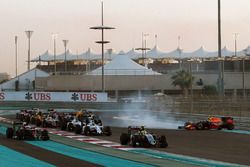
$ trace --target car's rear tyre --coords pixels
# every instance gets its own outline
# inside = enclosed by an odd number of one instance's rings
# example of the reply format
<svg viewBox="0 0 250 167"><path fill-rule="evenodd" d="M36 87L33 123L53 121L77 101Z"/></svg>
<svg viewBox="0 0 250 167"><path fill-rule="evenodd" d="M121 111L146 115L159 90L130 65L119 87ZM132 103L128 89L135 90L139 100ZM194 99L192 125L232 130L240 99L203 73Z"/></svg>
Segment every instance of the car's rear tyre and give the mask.
<svg viewBox="0 0 250 167"><path fill-rule="evenodd" d="M73 131L74 130L74 126L73 123L69 123L68 126L68 131Z"/></svg>
<svg viewBox="0 0 250 167"><path fill-rule="evenodd" d="M6 133L6 137L8 138L12 138L14 133L14 132L13 128L7 128Z"/></svg>
<svg viewBox="0 0 250 167"><path fill-rule="evenodd" d="M46 141L50 139L48 133L48 131L47 130L43 130L41 133L41 138L40 136L41 140Z"/></svg>
<svg viewBox="0 0 250 167"><path fill-rule="evenodd" d="M18 130L17 132L16 130L16 135L18 140L23 140L24 138L24 132L22 130Z"/></svg>
<svg viewBox="0 0 250 167"><path fill-rule="evenodd" d="M76 125L75 129L75 133L78 134L80 134L82 131L82 127L80 125Z"/></svg>
<svg viewBox="0 0 250 167"><path fill-rule="evenodd" d="M137 146L137 138L138 137L134 136L132 138L132 146L135 147Z"/></svg>
<svg viewBox="0 0 250 167"><path fill-rule="evenodd" d="M61 130L66 130L67 126L67 125L66 121L62 121L60 126L61 128Z"/></svg>
<svg viewBox="0 0 250 167"><path fill-rule="evenodd" d="M110 136L112 135L112 131L110 126L105 126L103 130L105 135Z"/></svg>
<svg viewBox="0 0 250 167"><path fill-rule="evenodd" d="M89 126L85 126L84 131L84 135L87 135L85 136L90 135L90 127Z"/></svg>
<svg viewBox="0 0 250 167"><path fill-rule="evenodd" d="M168 144L165 136L163 135L159 137L159 146L160 148L164 148L168 147Z"/></svg>
<svg viewBox="0 0 250 167"><path fill-rule="evenodd" d="M127 145L129 141L129 135L125 133L122 133L120 137L120 141L121 145Z"/></svg>
<svg viewBox="0 0 250 167"><path fill-rule="evenodd" d="M234 129L234 125L233 124L229 124L228 126L227 124L227 129L229 130L233 130Z"/></svg>

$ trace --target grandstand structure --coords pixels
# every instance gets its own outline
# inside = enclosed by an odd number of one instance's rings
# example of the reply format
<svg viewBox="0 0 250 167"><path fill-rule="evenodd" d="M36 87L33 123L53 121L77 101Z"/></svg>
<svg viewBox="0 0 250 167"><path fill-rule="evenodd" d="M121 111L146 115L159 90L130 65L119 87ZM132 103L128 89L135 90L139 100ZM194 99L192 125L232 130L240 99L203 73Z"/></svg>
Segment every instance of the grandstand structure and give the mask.
<svg viewBox="0 0 250 167"><path fill-rule="evenodd" d="M211 52L207 51L202 47L192 52L184 52L179 48L170 52L164 52L156 46L149 51L143 54L132 49L126 53L122 51L117 53L112 50L108 50L105 54L104 59L105 81L105 90L109 95L117 97L124 93L127 94L142 94L146 92L161 92L169 94L181 93L180 87L173 87L171 78L176 71L182 70L191 71L194 77L192 90L193 89L194 93L200 93L204 85L209 85L218 86L218 61L223 61L224 67L224 79L225 93L229 95L242 95L243 90L247 95L250 88L250 47L236 53L228 50L225 46L222 50L222 58L218 59L217 52ZM57 55L56 58L48 52L31 61L38 62L37 67L51 74L49 77L36 77L36 86L37 90L54 91L101 91L101 74L100 70L101 62L101 54L94 53L90 48L87 51L79 54L74 54L68 50L67 53L67 59L68 71L64 71L64 58L63 54ZM55 64L57 71L53 71ZM202 82L204 84L196 84Z"/></svg>
<svg viewBox="0 0 250 167"><path fill-rule="evenodd" d="M238 72L242 71L243 61L244 59L245 67L245 71L250 71L250 45L244 49L236 52L228 50L226 46L222 50L222 59L218 59L218 51L209 51L205 50L202 46L196 50L189 52L185 52L179 48L169 52L163 51L157 46L154 47L143 55L139 52L134 49L132 49L127 52L120 51L118 53L109 48L104 55L104 64L108 63L115 58L118 54L123 54L130 58L139 64L146 66L156 71L164 74L173 71L179 70L181 69L188 70L191 61L193 65L192 67L195 72L209 72L216 71L218 67L218 61L223 60L224 64L224 71L233 72ZM31 60L31 62L37 63L36 67L49 73L57 73L64 74L64 64L66 60L68 68L67 73L77 74L81 74L86 73L95 69L101 66L101 54L95 52L91 49L88 49L86 52L75 54L68 49L66 53L67 56L65 61L65 52L55 56L49 51L47 51L42 54ZM54 67L56 64L56 72Z"/></svg>
<svg viewBox="0 0 250 167"><path fill-rule="evenodd" d="M236 53L228 50L225 46L222 51L222 58L218 59L217 52L208 52L202 47L192 52L184 52L179 48L170 52L165 52L159 49L156 45L142 57L142 53L136 52L134 48L127 52L122 51L117 53L112 50L108 50L105 54L104 64L104 88L109 97L120 97L124 95L138 95L138 97L143 94L160 92L168 94L181 94L181 88L173 86L171 77L179 70L183 70L190 71L194 77L192 88L194 94L199 94L205 85L218 86L218 61L223 61L224 67L224 82L225 94L230 95L243 95L243 91L248 96L250 96L250 47ZM37 63L35 68L5 83L0 85L1 91L41 91L93 92L97 92L102 91L101 58L101 54L94 53L91 49L79 54L74 54L69 50L66 52L67 72L64 67L65 59L65 52L55 56L47 51L31 61Z"/></svg>

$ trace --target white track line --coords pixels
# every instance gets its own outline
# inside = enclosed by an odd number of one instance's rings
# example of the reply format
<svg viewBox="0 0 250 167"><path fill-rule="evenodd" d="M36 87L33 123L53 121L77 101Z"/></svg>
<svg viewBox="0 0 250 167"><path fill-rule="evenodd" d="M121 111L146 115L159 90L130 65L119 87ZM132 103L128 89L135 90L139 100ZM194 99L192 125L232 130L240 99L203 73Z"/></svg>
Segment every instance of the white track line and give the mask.
<svg viewBox="0 0 250 167"><path fill-rule="evenodd" d="M57 135L62 136L75 140L87 143L89 143L101 146L117 149L126 151L131 150L138 149L128 146L125 145L125 146L115 142L104 140L99 139L97 138L81 135L76 134L71 132L63 131L55 129L48 129L49 131L49 133Z"/></svg>

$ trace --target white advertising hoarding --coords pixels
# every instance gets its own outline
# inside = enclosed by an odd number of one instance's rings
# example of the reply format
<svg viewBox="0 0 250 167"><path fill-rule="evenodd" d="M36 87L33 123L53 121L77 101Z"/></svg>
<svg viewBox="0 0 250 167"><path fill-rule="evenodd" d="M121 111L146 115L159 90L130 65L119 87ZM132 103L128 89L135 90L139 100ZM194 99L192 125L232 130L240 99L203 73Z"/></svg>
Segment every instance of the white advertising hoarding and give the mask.
<svg viewBox="0 0 250 167"><path fill-rule="evenodd" d="M86 92L30 92L26 91L28 92L0 92L0 101L39 101L58 102L107 102L107 93Z"/></svg>

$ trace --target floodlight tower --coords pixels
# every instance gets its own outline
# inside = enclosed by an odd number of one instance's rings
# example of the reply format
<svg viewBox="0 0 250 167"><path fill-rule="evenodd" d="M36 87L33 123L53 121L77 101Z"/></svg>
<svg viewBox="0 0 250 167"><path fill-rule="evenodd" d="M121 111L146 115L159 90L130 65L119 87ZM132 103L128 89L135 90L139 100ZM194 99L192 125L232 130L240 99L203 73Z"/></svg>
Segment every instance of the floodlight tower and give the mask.
<svg viewBox="0 0 250 167"><path fill-rule="evenodd" d="M66 59L67 53L67 45L69 41L70 40L62 40L63 44L64 44L65 52L65 56L64 63L65 67L64 71L67 72L67 57Z"/></svg>
<svg viewBox="0 0 250 167"><path fill-rule="evenodd" d="M234 45L235 49L234 47L235 51L235 55L233 56L237 57L237 38L239 34L237 33L232 34L234 35L234 43L235 47Z"/></svg>
<svg viewBox="0 0 250 167"><path fill-rule="evenodd" d="M106 91L105 90L104 85L104 44L106 44L110 42L108 41L104 41L104 30L107 30L116 29L113 27L104 26L103 11L103 1L101 4L101 26L90 27L90 29L99 30L101 30L102 37L101 41L97 41L95 42L102 45L102 92Z"/></svg>
<svg viewBox="0 0 250 167"><path fill-rule="evenodd" d="M28 72L30 69L30 40L33 33L33 31L32 30L28 30L24 32L26 33L28 40Z"/></svg>
<svg viewBox="0 0 250 167"><path fill-rule="evenodd" d="M146 54L147 50L150 50L150 48L147 48L146 45L146 37L150 35L148 34L146 34L142 33L142 47L141 48L137 48L134 50L141 50L142 52L143 65L145 65Z"/></svg>
<svg viewBox="0 0 250 167"><path fill-rule="evenodd" d="M58 34L54 33L52 35L53 40L54 52L54 75L56 75L56 41Z"/></svg>
<svg viewBox="0 0 250 167"><path fill-rule="evenodd" d="M181 38L182 37L178 36L178 46L177 50L179 54L179 69L182 70L182 65L181 58L182 50L180 46L180 42Z"/></svg>
<svg viewBox="0 0 250 167"><path fill-rule="evenodd" d="M18 52L17 49L18 51L17 45L18 47L18 36L15 36L15 60L16 74L16 78L17 76L17 56Z"/></svg>
<svg viewBox="0 0 250 167"><path fill-rule="evenodd" d="M223 60L221 60L222 55L221 52L221 0L218 0L218 74L219 72L218 77L218 88L220 97L223 97L224 95L224 69Z"/></svg>

